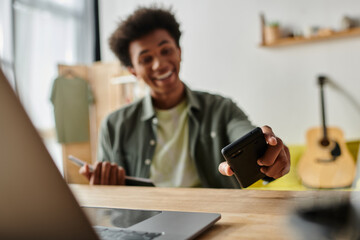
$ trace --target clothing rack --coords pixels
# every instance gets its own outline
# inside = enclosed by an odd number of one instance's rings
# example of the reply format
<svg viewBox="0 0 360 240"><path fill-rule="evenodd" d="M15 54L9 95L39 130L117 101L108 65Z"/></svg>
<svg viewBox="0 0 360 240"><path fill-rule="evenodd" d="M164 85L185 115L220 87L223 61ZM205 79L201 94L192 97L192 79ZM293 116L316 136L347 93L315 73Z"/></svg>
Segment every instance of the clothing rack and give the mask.
<svg viewBox="0 0 360 240"><path fill-rule="evenodd" d="M75 76L83 79L88 82L92 90L95 100L94 104L90 108L90 114L89 118L90 126L90 139L88 142L76 143L70 143L62 144L63 166L65 178L68 183L88 183L87 179L78 173L79 167L68 160L68 155L72 155L85 161L91 164L96 161L98 138L98 134L102 120L111 112L119 108L129 102L129 95L133 94L133 83L127 84L113 84L112 82L114 78L130 75L128 71L117 62L107 63L97 62L90 65L68 65L58 64L58 73L61 75L71 72ZM144 88L146 87L140 84L139 88Z"/></svg>

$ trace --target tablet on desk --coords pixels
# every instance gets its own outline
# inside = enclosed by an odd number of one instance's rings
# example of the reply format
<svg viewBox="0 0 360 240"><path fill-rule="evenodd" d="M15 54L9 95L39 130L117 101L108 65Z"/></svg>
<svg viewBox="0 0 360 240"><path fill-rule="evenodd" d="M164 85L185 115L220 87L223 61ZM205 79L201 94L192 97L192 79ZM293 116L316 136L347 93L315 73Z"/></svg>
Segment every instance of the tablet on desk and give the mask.
<svg viewBox="0 0 360 240"><path fill-rule="evenodd" d="M137 177L129 176L125 176L125 185L132 186L150 186L154 187L155 186L151 179ZM69 155L68 158L70 160L77 165L81 167L86 163L82 160L78 158L73 156L74 155ZM90 164L89 167L90 171L92 171L94 170L92 166Z"/></svg>

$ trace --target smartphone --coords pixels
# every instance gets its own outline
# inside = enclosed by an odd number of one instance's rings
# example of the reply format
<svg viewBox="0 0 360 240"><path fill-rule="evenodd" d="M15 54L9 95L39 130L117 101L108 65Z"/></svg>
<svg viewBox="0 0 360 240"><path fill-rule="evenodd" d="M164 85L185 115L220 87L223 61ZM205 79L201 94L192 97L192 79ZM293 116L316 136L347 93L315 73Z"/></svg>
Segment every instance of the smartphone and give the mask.
<svg viewBox="0 0 360 240"><path fill-rule="evenodd" d="M151 179L136 177L129 176L125 176L125 185L132 186L150 186L154 187L155 186ZM70 160L77 165L81 167L82 166L86 163L78 158L75 157L71 155L68 155L68 159ZM89 169L90 171L94 171L93 167L90 165L89 164Z"/></svg>
<svg viewBox="0 0 360 240"><path fill-rule="evenodd" d="M223 148L221 152L223 156L234 173L235 176L241 187L241 188L245 188L251 185L257 181L264 178L268 181L272 180L260 171L261 167L257 164L257 160L264 155L266 151L268 146L261 128L257 127L240 138Z"/></svg>

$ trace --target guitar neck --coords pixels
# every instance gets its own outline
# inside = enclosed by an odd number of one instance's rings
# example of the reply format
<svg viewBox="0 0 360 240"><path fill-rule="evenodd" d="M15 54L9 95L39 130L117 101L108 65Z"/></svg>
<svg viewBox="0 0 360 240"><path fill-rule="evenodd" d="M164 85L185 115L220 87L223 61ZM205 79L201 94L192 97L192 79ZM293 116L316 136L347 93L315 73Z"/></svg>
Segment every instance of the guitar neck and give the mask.
<svg viewBox="0 0 360 240"><path fill-rule="evenodd" d="M326 80L327 79L323 76L319 76L318 78L318 82L320 86L321 105L322 119L323 137L323 139L321 140L321 144L324 146L330 145L329 144L329 143L326 124L325 110L325 106L324 93L323 86Z"/></svg>

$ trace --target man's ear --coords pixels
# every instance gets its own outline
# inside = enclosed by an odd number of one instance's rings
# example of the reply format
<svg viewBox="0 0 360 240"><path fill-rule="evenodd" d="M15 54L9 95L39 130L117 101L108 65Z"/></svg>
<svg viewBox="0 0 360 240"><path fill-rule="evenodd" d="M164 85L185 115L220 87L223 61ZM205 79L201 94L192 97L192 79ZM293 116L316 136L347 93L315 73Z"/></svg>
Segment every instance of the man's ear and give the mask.
<svg viewBox="0 0 360 240"><path fill-rule="evenodd" d="M136 77L137 77L137 75L134 69L134 68L129 66L128 68L127 66L127 69L130 73Z"/></svg>

